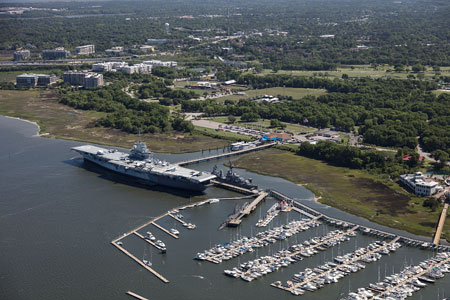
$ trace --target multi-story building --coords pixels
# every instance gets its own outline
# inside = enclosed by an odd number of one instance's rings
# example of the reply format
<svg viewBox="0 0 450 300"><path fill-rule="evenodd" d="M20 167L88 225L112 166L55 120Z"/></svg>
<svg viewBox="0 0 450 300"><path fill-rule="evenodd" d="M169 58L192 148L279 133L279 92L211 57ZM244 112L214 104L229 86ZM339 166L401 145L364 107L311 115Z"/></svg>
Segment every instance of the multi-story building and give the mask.
<svg viewBox="0 0 450 300"><path fill-rule="evenodd" d="M143 64L149 65L153 67L158 66L171 67L175 67L177 66L177 62L173 61L165 61L155 60L151 60L149 61L144 61Z"/></svg>
<svg viewBox="0 0 450 300"><path fill-rule="evenodd" d="M147 39L146 44L149 45L162 45L166 43L167 41L167 39Z"/></svg>
<svg viewBox="0 0 450 300"><path fill-rule="evenodd" d="M82 86L87 89L93 88L98 86L102 86L104 83L102 74L100 74L89 72L65 72L64 75L64 82L66 82L72 85L81 86Z"/></svg>
<svg viewBox="0 0 450 300"><path fill-rule="evenodd" d="M65 72L63 76L64 82L73 85L80 86L84 86L84 81L87 74L87 72Z"/></svg>
<svg viewBox="0 0 450 300"><path fill-rule="evenodd" d="M152 66L151 65L141 64L136 64L132 66L130 66L125 62L103 62L105 63L101 63L93 64L92 69L94 71L100 72L111 71L117 71L129 74L136 73L151 73Z"/></svg>
<svg viewBox="0 0 450 300"><path fill-rule="evenodd" d="M100 86L102 86L104 83L102 74L92 73L88 73L88 74L85 78L84 88L89 89L94 88Z"/></svg>
<svg viewBox="0 0 450 300"><path fill-rule="evenodd" d="M58 78L54 75L40 74L23 74L16 77L16 85L19 86L26 86L30 87L43 86L47 86L52 84L56 82Z"/></svg>
<svg viewBox="0 0 450 300"><path fill-rule="evenodd" d="M70 51L66 50L62 47L61 47L50 50L43 50L42 56L44 60L48 60L63 59L68 58L70 55Z"/></svg>
<svg viewBox="0 0 450 300"><path fill-rule="evenodd" d="M95 45L82 45L84 46L79 46L75 48L77 56L78 55L87 55L95 53Z"/></svg>
<svg viewBox="0 0 450 300"><path fill-rule="evenodd" d="M25 60L25 59L30 57L30 51L28 50L20 50L15 52L14 53L14 61L18 61Z"/></svg>
<svg viewBox="0 0 450 300"><path fill-rule="evenodd" d="M105 50L105 53L109 55L119 55L124 52L124 48L120 46L115 46L117 47L113 47L109 49Z"/></svg>
<svg viewBox="0 0 450 300"><path fill-rule="evenodd" d="M408 174L400 175L400 180L401 178L402 183L409 187L409 188L415 192L415 194L426 196L430 196L442 190L442 188L437 182L433 181L427 181L424 176L421 172L417 172L414 174Z"/></svg>

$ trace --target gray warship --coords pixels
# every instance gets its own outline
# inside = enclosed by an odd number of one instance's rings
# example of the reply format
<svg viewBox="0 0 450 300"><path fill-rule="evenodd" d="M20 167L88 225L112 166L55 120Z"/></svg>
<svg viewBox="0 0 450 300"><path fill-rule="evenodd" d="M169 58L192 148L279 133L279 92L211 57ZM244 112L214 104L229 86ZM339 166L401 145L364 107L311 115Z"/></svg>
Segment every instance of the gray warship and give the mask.
<svg viewBox="0 0 450 300"><path fill-rule="evenodd" d="M131 177L138 182L145 184L166 186L181 189L195 191L204 191L212 179L216 178L216 176L207 172L192 170L154 158L144 142L139 141L135 143L129 154L121 152L115 149L107 149L91 145L85 145L71 148L82 155L84 159L109 170Z"/></svg>
<svg viewBox="0 0 450 300"><path fill-rule="evenodd" d="M222 182L230 184L248 189L252 190L258 188L258 186L252 183L252 179L246 179L234 172L233 171L233 167L231 163L230 161L230 164L229 169L226 174L225 176L223 170L219 169L218 168L216 164L213 168L212 173L212 174L216 176L216 180Z"/></svg>

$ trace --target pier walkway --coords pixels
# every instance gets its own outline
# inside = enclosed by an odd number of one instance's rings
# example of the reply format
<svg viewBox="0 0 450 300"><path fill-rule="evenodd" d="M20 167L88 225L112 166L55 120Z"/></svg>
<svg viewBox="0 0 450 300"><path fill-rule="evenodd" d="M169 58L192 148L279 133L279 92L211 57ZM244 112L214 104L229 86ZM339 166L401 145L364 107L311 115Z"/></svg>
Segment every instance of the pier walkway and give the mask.
<svg viewBox="0 0 450 300"><path fill-rule="evenodd" d="M158 246L157 244L150 240L145 238L145 237L138 232L134 232L134 234L148 243L153 246L157 249L159 250L163 250L163 247Z"/></svg>
<svg viewBox="0 0 450 300"><path fill-rule="evenodd" d="M125 293L137 299L142 300L148 300L148 299L137 294L133 292L129 291L128 291Z"/></svg>
<svg viewBox="0 0 450 300"><path fill-rule="evenodd" d="M247 195L254 195L258 193L258 191L256 190L251 190L241 187L225 183L217 181L218 180L211 180L211 183L222 188L240 193Z"/></svg>
<svg viewBox="0 0 450 300"><path fill-rule="evenodd" d="M271 284L271 286L285 290L289 292L291 292L295 289L297 288L301 288L310 282L322 277L331 272L333 272L338 271L340 267L341 268L346 265L349 265L359 261L364 258L369 256L383 249L384 249L390 245L397 242L400 238L401 237L396 237L395 239L390 242L386 244L369 251L362 255L349 260L342 264L340 264L335 267L331 268L328 270L314 276L310 277L302 282L296 283L289 287L281 286L273 284Z"/></svg>
<svg viewBox="0 0 450 300"><path fill-rule="evenodd" d="M223 158L230 157L250 152L252 152L265 149L277 144L278 143L269 143L263 145L245 149L242 150L229 152L216 155L189 160L176 163L174 163L180 166L184 166L201 163L202 162L221 159Z"/></svg>
<svg viewBox="0 0 450 300"><path fill-rule="evenodd" d="M236 218L232 219L228 222L228 226L234 227L239 225L241 222L243 217L249 216L251 212L255 210L258 204L268 196L268 192L260 192L258 196L248 205L244 207Z"/></svg>
<svg viewBox="0 0 450 300"><path fill-rule="evenodd" d="M449 203L445 203L444 207L440 216L439 222L437 227L436 232L434 237L433 242L434 245L438 245L440 240L441 235L445 221L446 218L449 205Z"/></svg>
<svg viewBox="0 0 450 300"><path fill-rule="evenodd" d="M140 260L133 255L125 249L116 243L113 242L112 244L121 251L143 267L154 275L158 278L165 283L169 283L169 280L168 280L163 276L154 270L150 267L145 264Z"/></svg>

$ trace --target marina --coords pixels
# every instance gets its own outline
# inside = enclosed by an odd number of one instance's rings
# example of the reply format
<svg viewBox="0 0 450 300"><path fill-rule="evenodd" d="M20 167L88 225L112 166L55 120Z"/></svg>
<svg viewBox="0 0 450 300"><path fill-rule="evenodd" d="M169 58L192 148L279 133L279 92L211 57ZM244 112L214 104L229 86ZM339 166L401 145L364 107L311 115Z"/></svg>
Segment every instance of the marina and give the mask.
<svg viewBox="0 0 450 300"><path fill-rule="evenodd" d="M6 284L23 291L23 298L53 299L57 297L71 300L93 297L101 299L129 299L125 291L138 291L142 295L160 299L167 297L178 299L186 297L225 299L233 298L259 299L280 297L281 289L271 287L270 283L275 281L286 282L301 271L319 269L339 256L344 256L377 240L391 240L397 237L402 246L394 253L389 254L359 270L356 276L345 276L337 282L303 294L302 298L311 300L343 298L352 291L359 292L364 287L376 296L382 292L370 290L368 284L379 282L376 276L384 273L383 279L402 272L406 265L415 265L450 249L447 245L433 245L430 237L417 237L386 228L314 203L304 188L282 180L278 180L237 169L238 174L253 178L255 183L270 195L256 207L264 213L279 200L294 201L292 211L281 213L264 228L255 227L260 215L255 212L242 219L241 227L215 230L234 207L255 199L260 191L255 194L240 193L214 185L206 190L204 196L182 197L162 192L117 183L107 175L99 175L84 169L82 161L66 151L79 143L49 139L25 138L26 132L12 139L13 143L2 145L11 156L0 157L2 164L11 171L8 177L1 177L5 183L18 194L21 200L4 209L0 224L8 233L10 226L17 228L13 237L5 233L2 246L3 259L2 270L23 269L34 278L40 289L18 285L28 279L20 274L17 278L5 277ZM223 270L239 266L238 260L251 261L275 254L280 249L284 249L341 228L345 231L359 225L352 240L319 252L290 265L248 284L243 280L235 280L223 275ZM304 217L322 224L291 237L249 251L235 259L205 266L206 262L191 260L199 249L208 249L225 241L255 236L261 232L286 225L295 220L305 221ZM436 282L419 281L428 285L412 294L411 299L441 299L448 294L449 275L437 280L429 277L425 273L422 277ZM31 155L36 148L46 150L38 154L45 160L45 167L53 171L43 176L42 166L21 158ZM35 260L41 261L52 268L57 277L42 276L42 268L34 269L30 267ZM24 163L38 185L24 188L32 180L19 171ZM152 221L170 232L178 226L179 238L167 237L167 232L155 228ZM65 291L65 274L70 274L70 282L76 283L70 294ZM153 245L159 238L165 245L168 254L158 255L162 250ZM39 220L42 230L30 225L25 232L21 224L33 224ZM46 200L20 207L26 199ZM14 128L6 127L8 136L19 127L14 120ZM42 180L47 176L52 178L53 185L46 185ZM49 250L49 246L56 238L62 241ZM146 238L149 229L155 236L155 241ZM23 251L31 241L33 251ZM158 284L170 281L174 288ZM195 230L186 230L188 224L196 225ZM110 285L111 289L97 289L103 285ZM211 164L198 167L211 170ZM117 251L108 246L111 241ZM62 188L68 193L60 194ZM169 154L160 159L168 159ZM17 178L22 178L19 186ZM40 236L34 241L32 236Z"/></svg>
<svg viewBox="0 0 450 300"><path fill-rule="evenodd" d="M450 273L450 254L443 252L438 254L432 258L426 260L415 266L409 266L403 269L400 273L394 274L375 284L370 284L369 289L373 291L375 295L372 293L368 294L360 290L358 293L350 293L348 297L344 300L363 299L405 299L411 296L413 292L419 291L419 290L428 285L423 282L433 283L438 279L444 277L444 273Z"/></svg>
<svg viewBox="0 0 450 300"><path fill-rule="evenodd" d="M312 256L324 250L338 245L342 242L349 241L351 237L357 235L353 233L356 227L344 232L338 230L332 231L323 237L316 237L297 245L290 246L289 249L280 250L272 255L265 256L242 264L232 270L225 270L224 273L229 276L236 278L240 278L248 282L273 272L283 267L287 267L291 264Z"/></svg>
<svg viewBox="0 0 450 300"><path fill-rule="evenodd" d="M197 256L193 259L200 260L205 260L217 264L221 263L224 260L228 260L249 252L253 252L257 248L265 247L276 242L277 240L281 240L289 238L298 233L320 225L316 218L311 220L293 221L286 225L261 232L250 238L244 237L241 239L217 245L212 248L201 253L197 253Z"/></svg>
<svg viewBox="0 0 450 300"><path fill-rule="evenodd" d="M387 255L390 251L394 251L402 246L398 242L398 237L388 243L377 241L370 244L365 248L361 248L345 255L335 257L333 262L328 262L313 269L305 269L305 271L298 274L295 274L293 279L282 285L280 281L270 284L274 287L285 290L295 295L300 293L304 293L304 290L314 291L322 287L326 284L335 283L341 278L365 268L365 265L361 262L368 263L375 262L382 258L382 254Z"/></svg>

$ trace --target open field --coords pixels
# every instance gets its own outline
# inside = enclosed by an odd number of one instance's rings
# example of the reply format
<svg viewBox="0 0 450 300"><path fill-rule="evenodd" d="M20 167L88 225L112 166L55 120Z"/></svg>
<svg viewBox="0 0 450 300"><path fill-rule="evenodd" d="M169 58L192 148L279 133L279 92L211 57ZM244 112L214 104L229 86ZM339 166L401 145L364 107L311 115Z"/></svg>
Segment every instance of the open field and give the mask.
<svg viewBox="0 0 450 300"><path fill-rule="evenodd" d="M265 69L259 74L263 76L269 74L284 74L300 76L305 76L309 77L314 76L319 76L331 78L342 78L342 74L347 74L350 78L360 77L383 78L389 78L406 79L408 75L412 75L417 76L417 73L402 71L404 72L394 72L394 67L385 65L376 67L378 69L374 69L367 65L357 65L353 66L346 66L339 68L335 71L294 71L280 70L276 73L269 69ZM431 79L435 74L431 67L427 67L427 69L424 73L425 79ZM450 67L441 67L441 74L449 76L450 74ZM407 67L410 69L412 67Z"/></svg>
<svg viewBox="0 0 450 300"><path fill-rule="evenodd" d="M403 190L400 186L386 178L379 176L372 175L364 171L332 166L320 161L298 156L291 152L274 149L270 149L244 155L234 162L235 166L259 173L277 177L282 177L295 183L304 185L316 194L320 202L387 226L408 231L412 233L432 237L436 223L439 217L440 209L434 212L422 206L424 198L413 195ZM450 222L446 222L444 230L447 240L450 240Z"/></svg>
<svg viewBox="0 0 450 300"><path fill-rule="evenodd" d="M279 130L276 128L270 128L270 120L265 119L261 119L255 122L242 122L240 121L240 117L236 117L236 121L233 125L254 128L262 128L268 130L274 131ZM285 127L284 131L289 131L294 133L305 132L312 132L316 129L300 125L282 122L282 123L286 124L286 129ZM229 124L228 118L226 117L215 117L210 120L217 122L225 124Z"/></svg>
<svg viewBox="0 0 450 300"><path fill-rule="evenodd" d="M96 120L105 114L98 112L77 110L59 103L56 95L51 92L45 91L20 91L0 90L0 114L3 115L21 118L36 122L41 126L41 135L71 140L78 140L92 143L112 145L126 148L130 148L138 138L137 135L126 133L118 130L99 127L94 126ZM142 138L148 145L151 150L157 152L179 153L199 151L203 149L221 148L229 144L229 141L217 139L199 134L175 134L171 135L165 134L143 134Z"/></svg>
<svg viewBox="0 0 450 300"><path fill-rule="evenodd" d="M221 102L228 100L236 100L252 98L257 97L262 97L265 95L270 95L275 96L279 95L286 96L290 96L295 99L299 99L305 96L311 95L314 96L319 96L325 94L327 90L321 89L310 89L302 88L274 87L272 88L261 89L251 90L241 90L247 94L245 95L231 95L218 98L216 99Z"/></svg>

